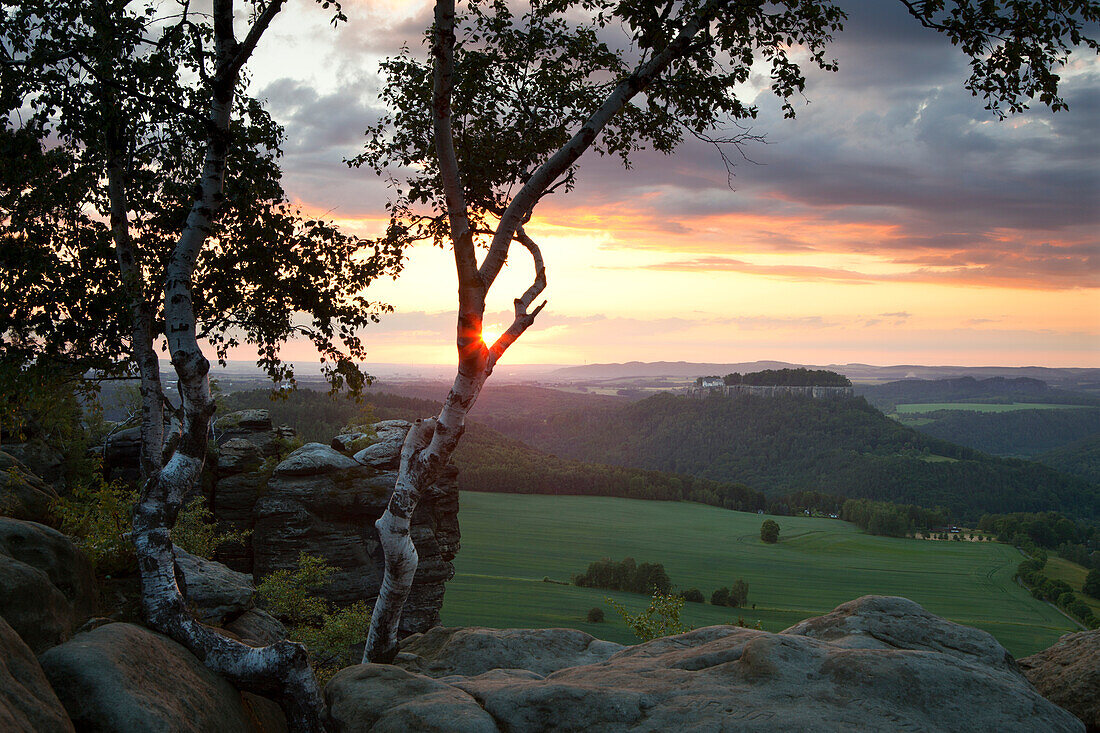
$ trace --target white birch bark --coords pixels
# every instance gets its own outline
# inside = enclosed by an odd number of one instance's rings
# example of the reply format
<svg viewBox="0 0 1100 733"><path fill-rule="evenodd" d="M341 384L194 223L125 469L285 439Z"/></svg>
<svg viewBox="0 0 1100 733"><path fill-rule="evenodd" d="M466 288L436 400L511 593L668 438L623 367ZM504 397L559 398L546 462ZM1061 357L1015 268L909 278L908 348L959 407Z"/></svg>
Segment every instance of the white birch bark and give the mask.
<svg viewBox="0 0 1100 733"><path fill-rule="evenodd" d="M450 392L437 417L417 422L406 437L396 486L385 513L375 524L385 556L384 573L364 652L363 662L391 662L398 652L397 637L401 614L415 575L418 557L408 532L411 519L423 490L432 484L461 439L466 416L500 357L529 327L546 303L527 311L546 286L546 272L539 246L522 230L539 198L578 160L616 113L689 49L690 42L731 0L711 0L687 23L668 47L640 66L614 88L602 104L566 144L543 164L512 199L497 225L488 254L478 268L451 130L450 107L454 69L455 17L454 0L436 0L433 36L433 116L435 145L443 185L459 284L459 303L457 329L458 370ZM518 241L532 254L536 275L529 289L516 300L513 324L489 347L481 338L486 295L503 266L513 241Z"/></svg>
<svg viewBox="0 0 1100 733"><path fill-rule="evenodd" d="M193 618L176 581L175 558L170 532L185 499L197 486L206 456L209 428L215 410L208 379L210 365L199 347L192 297L192 279L197 259L221 204L233 97L241 67L281 5L281 0L272 0L257 18L244 42L238 44L233 35L233 0L213 0L216 63L203 168L196 197L167 266L164 287L165 333L181 396L180 428L171 455L146 481L135 510L133 535L141 577L143 610L150 625L185 646L213 670L225 676L240 688L278 699L293 731L325 731L325 714L320 690L303 645L283 640L267 647L253 648L218 633Z"/></svg>

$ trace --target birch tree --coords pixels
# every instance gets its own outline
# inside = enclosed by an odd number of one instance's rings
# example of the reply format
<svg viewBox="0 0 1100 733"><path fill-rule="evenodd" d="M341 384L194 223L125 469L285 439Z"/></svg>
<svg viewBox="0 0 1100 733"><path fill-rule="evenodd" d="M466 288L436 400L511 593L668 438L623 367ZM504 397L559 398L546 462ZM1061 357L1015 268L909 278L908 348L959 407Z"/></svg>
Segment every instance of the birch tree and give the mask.
<svg viewBox="0 0 1100 733"><path fill-rule="evenodd" d="M293 377L278 356L278 346L294 335L306 334L328 359L333 382L357 389L365 379L354 364L364 353L357 330L376 319L381 309L359 293L374 277L397 267L396 253L347 236L325 222L307 219L289 205L279 183L277 160L282 132L256 101L243 95L245 65L282 6L282 0L257 0L248 6L248 28L237 37L234 0L213 0L211 15L192 10L187 1L171 6L114 0L60 3L32 1L0 5L0 64L5 144L21 156L3 170L4 284L0 288L5 357L32 362L53 359L70 366L108 368L123 355L128 356L122 371L141 377L143 486L132 523L145 617L151 627L175 639L240 688L279 699L294 730L323 730L323 702L304 647L288 640L255 649L218 633L193 618L177 583L171 530L181 507L198 487L215 407L200 339L211 344L220 359L242 341L256 346L259 363L276 379ZM165 398L156 348L162 339L178 379L179 404ZM46 180L30 178L32 172L54 174Z"/></svg>
<svg viewBox="0 0 1100 733"><path fill-rule="evenodd" d="M363 660L384 663L394 659L401 611L416 572L417 554L408 529L422 492L431 485L461 439L467 415L496 364L532 324L546 303L535 304L548 284L542 249L526 230L538 204L551 194L569 192L576 180L578 160L588 151L619 157L628 169L632 154L644 147L670 154L689 135L711 144L728 167L742 146L759 138L746 125L758 112L737 93L755 71L766 69L771 90L788 117L796 113L790 99L804 90L807 80L797 59L825 70L837 69L825 50L845 19L842 0L536 0L517 14L506 0L469 0L457 16L454 0L436 0L428 64L407 50L382 64L388 82L381 94L391 113L368 132L367 148L351 164L368 166L393 181L388 238L401 244L428 238L453 251L458 283L457 374L438 415L414 422L403 444L398 478L387 509L376 525L386 562ZM1033 98L1055 110L1063 108L1056 71L1076 45L1098 49L1085 30L1100 17L1100 5L1093 2L977 0L901 0L918 22L943 34L970 57L972 74L964 84L997 115L1023 110ZM532 262L532 284L515 298L513 324L490 345L481 340L486 298L516 245ZM618 47L609 39L620 29L626 37Z"/></svg>

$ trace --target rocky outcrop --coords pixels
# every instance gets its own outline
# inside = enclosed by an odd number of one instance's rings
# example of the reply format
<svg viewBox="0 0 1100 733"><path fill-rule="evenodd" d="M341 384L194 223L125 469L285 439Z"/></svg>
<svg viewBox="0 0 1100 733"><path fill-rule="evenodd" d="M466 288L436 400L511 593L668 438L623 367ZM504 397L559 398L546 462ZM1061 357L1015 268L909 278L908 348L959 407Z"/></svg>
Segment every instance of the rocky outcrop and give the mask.
<svg viewBox="0 0 1100 733"><path fill-rule="evenodd" d="M214 461L208 501L209 507L215 519L218 533L237 532L245 533L243 540L226 544L218 548L215 555L217 559L235 570L248 573L252 572L252 516L254 507L266 485L267 475L264 471L265 456L256 444L244 438L231 438L219 445Z"/></svg>
<svg viewBox="0 0 1100 733"><path fill-rule="evenodd" d="M251 729L250 718L239 693L225 680L205 667L201 662L176 642L135 625L123 623L111 623L79 635L43 654L40 659L45 674L65 709L78 730L142 733L157 731L245 733Z"/></svg>
<svg viewBox="0 0 1100 733"><path fill-rule="evenodd" d="M298 449L278 465L255 509L254 572L258 578L277 570L295 568L300 552L321 556L338 569L331 582L320 593L339 606L377 597L383 560L374 523L383 513L396 481L401 442L410 425L403 421L386 421L373 426L380 440L351 457L323 444L313 443ZM425 493L413 518L412 535L420 560L413 588L402 617L402 634L423 631L438 624L445 582L454 576L452 561L459 546L456 470L448 465L438 483Z"/></svg>
<svg viewBox="0 0 1100 733"><path fill-rule="evenodd" d="M265 489L270 473L270 462L278 457L280 449L294 434L289 428L274 428L267 410L246 410L222 416L216 422L217 449L211 463L210 478L207 485L209 507L215 518L218 531L223 533L233 531L245 533L244 541L227 543L217 550L214 557L238 572L252 573L252 541L253 513L256 503Z"/></svg>
<svg viewBox="0 0 1100 733"><path fill-rule="evenodd" d="M40 524L0 516L0 614L34 652L39 653L66 640L77 626L95 611L96 593L94 574L90 562L64 534Z"/></svg>
<svg viewBox="0 0 1100 733"><path fill-rule="evenodd" d="M407 639L396 661L399 671L388 665L360 665L340 671L325 690L335 727L341 731L368 730L365 719L381 729L542 731L547 730L659 731L683 729L686 721L696 730L1025 731L1083 731L1083 725L1069 713L1044 699L1028 682L1006 651L988 634L934 617L915 603L900 598L864 597L777 634L731 626L710 627L621 649L572 630L504 631L481 629L437 630ZM416 695L431 697L432 707L418 705Z"/></svg>
<svg viewBox="0 0 1100 733"><path fill-rule="evenodd" d="M0 730L10 733L60 733L74 730L72 723L46 678L34 654L15 631L0 617Z"/></svg>
<svg viewBox="0 0 1100 733"><path fill-rule="evenodd" d="M50 504L59 498L56 490L33 473L17 458L6 452L0 450L0 514L14 518L48 524L52 523Z"/></svg>
<svg viewBox="0 0 1100 733"><path fill-rule="evenodd" d="M127 429L119 430L106 438L104 445L94 450L103 456L103 468L105 476L108 480L120 480L133 483L140 481L141 427L133 427Z"/></svg>
<svg viewBox="0 0 1100 733"><path fill-rule="evenodd" d="M1020 666L1031 683L1048 699L1073 713L1085 723L1090 733L1100 732L1100 629L1064 635L1050 648L1019 661Z"/></svg>
<svg viewBox="0 0 1100 733"><path fill-rule="evenodd" d="M174 550L178 582L190 608L200 620L210 624L220 626L228 620L236 619L252 607L255 593L251 576L232 570L221 563L193 555L176 546Z"/></svg>

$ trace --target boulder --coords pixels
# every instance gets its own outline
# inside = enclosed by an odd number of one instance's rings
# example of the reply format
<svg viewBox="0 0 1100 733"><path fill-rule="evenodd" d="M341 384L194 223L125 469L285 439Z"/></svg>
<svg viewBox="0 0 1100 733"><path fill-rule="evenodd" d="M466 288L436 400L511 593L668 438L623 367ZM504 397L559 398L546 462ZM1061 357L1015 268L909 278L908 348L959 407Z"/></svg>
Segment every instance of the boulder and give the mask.
<svg viewBox="0 0 1100 733"><path fill-rule="evenodd" d="M59 733L74 730L72 723L49 683L33 652L4 620L0 617L0 730L11 733Z"/></svg>
<svg viewBox="0 0 1100 733"><path fill-rule="evenodd" d="M432 720L470 720L470 730L482 729L469 698L490 715L498 729L512 731L574 730L637 731L697 730L775 731L782 730L939 731L1083 731L1080 720L1040 696L1009 656L987 633L937 618L904 598L864 597L778 634L732 626L709 627L617 650L573 630L438 630L407 639L396 661L405 675L383 665L361 665L342 670L325 691L337 730L358 730L355 715L376 716L381 721L420 694L433 698ZM468 699L427 684L432 681L465 693ZM522 634L531 632L536 639L524 644Z"/></svg>
<svg viewBox="0 0 1100 733"><path fill-rule="evenodd" d="M208 669L196 658L176 642L138 626L125 623L111 623L78 635L71 640L48 651L39 658L43 671L78 730L144 733L148 731L243 733L251 729L249 716L239 694L226 680Z"/></svg>
<svg viewBox="0 0 1100 733"><path fill-rule="evenodd" d="M33 473L18 459L6 452L0 450L0 514L14 518L42 523L52 523L50 505L59 498L56 490Z"/></svg>
<svg viewBox="0 0 1100 733"><path fill-rule="evenodd" d="M67 639L83 620L95 612L96 590L94 575L90 562L64 534L40 524L0 516L0 614L34 652L39 653Z"/></svg>
<svg viewBox="0 0 1100 733"><path fill-rule="evenodd" d="M389 452L376 451L367 466L323 444L310 444L295 451L276 467L265 494L256 504L253 542L254 572L257 579L277 570L296 568L300 552L323 557L337 569L330 583L319 593L340 607L377 596L383 558L374 524L384 511L396 481L400 446L409 423L402 421L386 421L373 426ZM412 590L402 615L400 631L402 635L426 630L438 624L445 582L454 576L452 561L459 547L457 473L453 466L445 467L438 482L426 491L413 517L411 535L420 559Z"/></svg>
<svg viewBox="0 0 1100 733"><path fill-rule="evenodd" d="M1018 661L1027 677L1043 696L1073 713L1084 722L1090 733L1100 732L1100 629L1064 635L1050 648Z"/></svg>
<svg viewBox="0 0 1100 733"><path fill-rule="evenodd" d="M63 454L40 437L32 436L28 441L20 443L8 443L4 444L4 450L33 474L55 489L63 492L65 488L65 459Z"/></svg>
<svg viewBox="0 0 1100 733"><path fill-rule="evenodd" d="M320 443L308 443L289 454L275 469L275 474L283 476L317 476L358 466L355 460L338 452L331 447Z"/></svg>
<svg viewBox="0 0 1100 733"><path fill-rule="evenodd" d="M355 460L362 464L380 468L395 469L399 467L401 447L411 424L406 421L402 420L389 420L376 423L372 426L377 436L377 441L354 454Z"/></svg>
<svg viewBox="0 0 1100 733"><path fill-rule="evenodd" d="M245 643L254 646L266 646L287 637L287 631L283 624L264 610L257 608L252 608L242 614L236 619L224 627Z"/></svg>
<svg viewBox="0 0 1100 733"><path fill-rule="evenodd" d="M346 668L337 673L325 688L325 698L337 733L403 733L407 731L426 733L499 733L494 720L472 697L453 686L388 665L365 664Z"/></svg>
<svg viewBox="0 0 1100 733"><path fill-rule="evenodd" d="M367 446L375 442L374 437L363 432L356 431L354 432L343 433L334 437L331 443L332 448L344 454L353 454Z"/></svg>
<svg viewBox="0 0 1100 733"><path fill-rule="evenodd" d="M175 555L178 582L191 610L204 622L219 626L238 617L253 606L255 591L251 576L232 570L221 563L193 555L176 546Z"/></svg>
<svg viewBox="0 0 1100 733"><path fill-rule="evenodd" d="M614 654L624 649L623 645L597 639L582 631L571 629L516 629L456 628L435 627L426 632L408 637L401 644L402 658L396 663L409 670L437 678L452 675L475 676L497 668L529 670L543 676L564 668L604 662Z"/></svg>

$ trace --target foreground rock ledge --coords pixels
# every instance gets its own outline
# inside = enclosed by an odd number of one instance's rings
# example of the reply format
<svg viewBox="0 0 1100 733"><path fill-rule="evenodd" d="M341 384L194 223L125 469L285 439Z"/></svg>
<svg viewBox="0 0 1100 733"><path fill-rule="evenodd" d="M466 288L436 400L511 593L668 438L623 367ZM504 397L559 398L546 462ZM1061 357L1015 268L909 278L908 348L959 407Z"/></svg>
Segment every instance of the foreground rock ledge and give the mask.
<svg viewBox="0 0 1100 733"><path fill-rule="evenodd" d="M729 626L708 627L630 647L603 642L575 630L436 629L406 639L395 665L360 665L340 671L325 690L333 722L338 731L539 731L552 730L661 731L690 729L710 731L843 730L878 731L1084 731L1084 725L1073 715L1043 698L1026 679L1010 655L987 633L940 619L904 598L865 596L777 634Z"/></svg>

